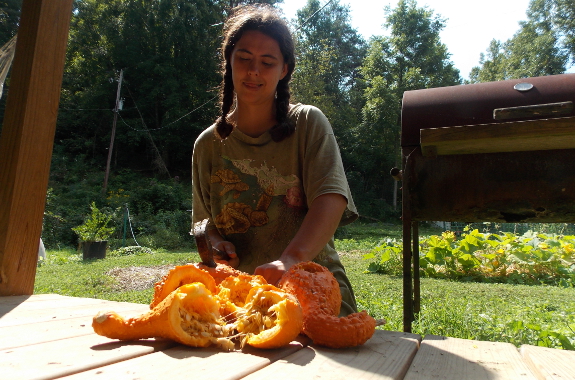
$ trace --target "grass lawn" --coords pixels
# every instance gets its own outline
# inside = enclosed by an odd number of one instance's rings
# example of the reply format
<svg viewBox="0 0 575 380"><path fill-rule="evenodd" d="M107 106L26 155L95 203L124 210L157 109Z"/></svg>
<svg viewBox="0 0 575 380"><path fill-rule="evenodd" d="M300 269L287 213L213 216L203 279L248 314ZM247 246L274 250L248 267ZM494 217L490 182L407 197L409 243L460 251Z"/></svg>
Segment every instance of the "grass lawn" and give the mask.
<svg viewBox="0 0 575 380"><path fill-rule="evenodd" d="M516 345L529 344L572 349L575 344L575 289L546 286L534 286L461 282L423 278L421 284L421 312L413 325L413 332L424 335L430 334L481 340L510 342ZM115 273L122 268L127 271L132 267L168 267L200 260L196 252L161 252L150 255L130 255L85 262L73 251L48 251L49 259L38 268L34 293L54 293L71 296L88 297L148 304L152 298L153 288L150 282L139 281L138 274L128 276L134 283L143 288L139 290L126 290L111 273ZM368 262L361 259L382 240L389 237L401 238L401 227L378 224L364 225L357 223L338 231L336 245L354 288L359 307L366 310L376 318L386 318L387 324L381 328L399 331L403 330L402 297L402 277L366 273ZM423 230L421 234L438 233L432 230Z"/></svg>

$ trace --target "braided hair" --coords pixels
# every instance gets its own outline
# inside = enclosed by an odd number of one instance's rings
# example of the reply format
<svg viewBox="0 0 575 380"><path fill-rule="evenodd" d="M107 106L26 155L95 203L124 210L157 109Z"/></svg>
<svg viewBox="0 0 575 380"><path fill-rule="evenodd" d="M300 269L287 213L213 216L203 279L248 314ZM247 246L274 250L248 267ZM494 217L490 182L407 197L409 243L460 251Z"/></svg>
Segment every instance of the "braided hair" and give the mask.
<svg viewBox="0 0 575 380"><path fill-rule="evenodd" d="M270 133L273 140L278 142L290 136L295 130L295 123L288 118L288 113L291 95L289 85L295 66L294 42L290 31L285 21L281 18L273 7L263 4L258 5L247 5L234 8L230 17L224 25L224 40L222 46L222 53L223 57L222 66L223 79L220 88L220 101L221 113L216 122L216 132L222 140L229 136L233 129L232 125L227 121L227 117L231 110L234 102L234 87L232 79L231 56L236 43L240 40L245 31L258 31L274 39L278 44L284 61L287 65L287 74L278 83L276 91L276 116L277 124L270 129Z"/></svg>

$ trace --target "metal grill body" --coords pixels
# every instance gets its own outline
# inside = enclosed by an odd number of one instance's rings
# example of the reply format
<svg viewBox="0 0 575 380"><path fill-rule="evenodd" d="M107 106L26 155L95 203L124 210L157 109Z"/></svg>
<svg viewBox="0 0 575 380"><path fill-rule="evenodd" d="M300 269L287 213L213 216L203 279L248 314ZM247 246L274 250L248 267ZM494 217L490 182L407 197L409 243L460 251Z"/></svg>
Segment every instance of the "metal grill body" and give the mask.
<svg viewBox="0 0 575 380"><path fill-rule="evenodd" d="M575 222L575 73L552 76L410 91L404 93L402 112L402 207L404 258L404 330L410 332L414 314L419 312L419 280L418 221L502 222L519 223Z"/></svg>

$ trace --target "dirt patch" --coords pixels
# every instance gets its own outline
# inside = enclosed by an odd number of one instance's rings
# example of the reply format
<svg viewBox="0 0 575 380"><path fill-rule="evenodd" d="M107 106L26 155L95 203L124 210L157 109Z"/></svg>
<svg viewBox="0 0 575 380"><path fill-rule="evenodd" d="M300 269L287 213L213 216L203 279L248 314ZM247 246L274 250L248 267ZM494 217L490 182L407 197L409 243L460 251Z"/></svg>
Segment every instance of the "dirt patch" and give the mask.
<svg viewBox="0 0 575 380"><path fill-rule="evenodd" d="M112 277L117 281L113 288L118 291L142 290L152 288L156 282L157 282L172 269L174 268L174 265L165 265L163 266L155 266L151 267L139 266L138 267L134 266L121 268L114 268L107 272L106 274Z"/></svg>

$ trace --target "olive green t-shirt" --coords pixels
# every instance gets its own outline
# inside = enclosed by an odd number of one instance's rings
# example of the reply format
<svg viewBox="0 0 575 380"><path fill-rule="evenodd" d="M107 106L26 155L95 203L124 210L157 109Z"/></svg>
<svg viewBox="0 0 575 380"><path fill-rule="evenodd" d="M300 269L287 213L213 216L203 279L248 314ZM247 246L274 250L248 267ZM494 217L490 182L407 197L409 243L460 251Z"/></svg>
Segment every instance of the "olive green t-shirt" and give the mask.
<svg viewBox="0 0 575 380"><path fill-rule="evenodd" d="M348 204L339 224L344 225L355 220L358 216L345 175L338 146L331 125L323 113L314 106L298 104L290 108L289 117L296 122L296 130L292 135L280 142L274 142L268 132L254 139L235 128L226 139L220 140L215 131L215 124L206 129L195 142L193 156L193 223L209 218L211 226L215 226L223 237L234 244L240 261L238 269L252 274L256 267L278 259L301 225L310 204L320 195L331 193L340 194L347 198ZM346 289L342 289L342 295L351 306L351 310L342 310L343 315L355 310L355 302L332 238L314 260L330 269L344 288L348 288L350 294L345 295Z"/></svg>

